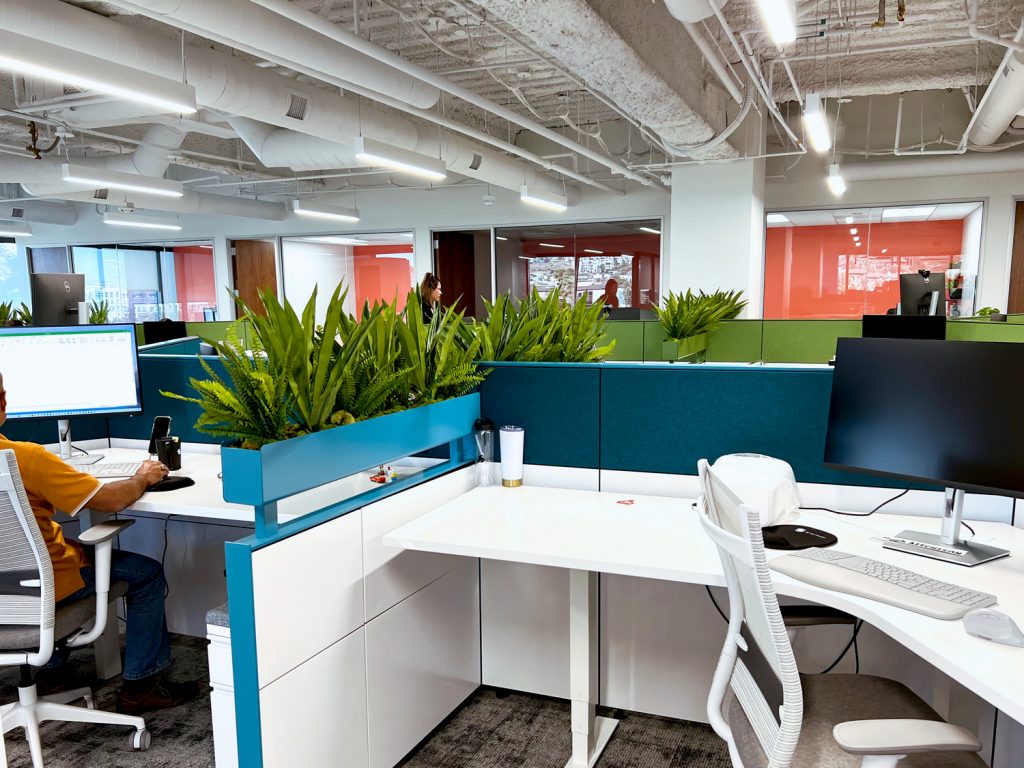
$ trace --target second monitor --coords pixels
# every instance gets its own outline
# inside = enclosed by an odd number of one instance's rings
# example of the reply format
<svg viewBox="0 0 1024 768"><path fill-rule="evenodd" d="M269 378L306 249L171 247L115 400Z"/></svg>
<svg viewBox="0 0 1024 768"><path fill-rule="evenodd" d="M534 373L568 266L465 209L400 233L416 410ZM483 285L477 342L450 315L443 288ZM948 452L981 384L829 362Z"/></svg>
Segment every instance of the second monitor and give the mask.
<svg viewBox="0 0 1024 768"><path fill-rule="evenodd" d="M903 315L863 315L862 320L862 338L895 338L944 340L946 336L946 319L945 315L925 316Z"/></svg>
<svg viewBox="0 0 1024 768"><path fill-rule="evenodd" d="M945 273L923 269L913 273L899 275L900 297L900 315L945 315L946 308Z"/></svg>
<svg viewBox="0 0 1024 768"><path fill-rule="evenodd" d="M30 279L32 306L32 325L39 327L65 326L79 323L78 311L79 303L85 302L85 278L83 274L41 273L32 273Z"/></svg>

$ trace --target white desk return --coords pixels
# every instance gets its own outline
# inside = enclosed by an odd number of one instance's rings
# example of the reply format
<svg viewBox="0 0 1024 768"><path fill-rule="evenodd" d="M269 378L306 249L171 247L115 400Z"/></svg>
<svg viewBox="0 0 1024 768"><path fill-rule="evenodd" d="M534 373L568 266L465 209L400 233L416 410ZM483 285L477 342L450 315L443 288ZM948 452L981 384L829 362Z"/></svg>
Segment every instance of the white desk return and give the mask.
<svg viewBox="0 0 1024 768"><path fill-rule="evenodd" d="M715 546L704 535L690 500L673 498L532 487L513 489L487 487L476 489L391 532L382 539L385 545L408 549L566 568L570 570L570 677L573 753L568 767L594 766L616 723L594 715L597 698L597 575L605 573L724 587L724 579ZM866 620L1019 722L1024 722L1024 650L997 645L966 635L960 622L944 622L870 600L823 589L775 573L777 592L844 610ZM1011 550L1011 557L970 569L882 548L880 538L908 527L939 526L940 520L878 514L865 519L842 518L824 513L804 513L800 521L826 529L839 536L838 548L1000 596L998 607L1024 626L1024 531L995 523L974 523L981 542L997 537L1000 545Z"/></svg>

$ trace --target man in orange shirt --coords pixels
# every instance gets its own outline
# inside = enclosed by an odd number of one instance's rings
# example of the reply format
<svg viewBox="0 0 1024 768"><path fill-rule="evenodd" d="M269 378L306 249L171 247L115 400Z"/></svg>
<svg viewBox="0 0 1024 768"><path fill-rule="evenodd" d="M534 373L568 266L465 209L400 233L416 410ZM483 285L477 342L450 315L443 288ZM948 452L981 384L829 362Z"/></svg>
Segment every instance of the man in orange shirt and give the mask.
<svg viewBox="0 0 1024 768"><path fill-rule="evenodd" d="M73 517L87 505L93 512L116 513L130 507L152 485L167 476L168 469L160 462L146 461L133 477L104 484L94 477L78 471L41 446L33 443L10 441L0 434L0 449L13 449L30 504L48 550L53 566L56 602L74 601L95 595L94 573L87 552L77 542L65 540L60 526L53 518L58 509ZM165 582L161 564L145 556L114 549L111 568L111 582L122 581L128 583L125 658L122 689L119 698L119 709L130 714L179 705L197 695L199 687L194 683L172 684L162 675L171 664L169 639L164 612ZM0 371L0 427L6 419L7 397Z"/></svg>

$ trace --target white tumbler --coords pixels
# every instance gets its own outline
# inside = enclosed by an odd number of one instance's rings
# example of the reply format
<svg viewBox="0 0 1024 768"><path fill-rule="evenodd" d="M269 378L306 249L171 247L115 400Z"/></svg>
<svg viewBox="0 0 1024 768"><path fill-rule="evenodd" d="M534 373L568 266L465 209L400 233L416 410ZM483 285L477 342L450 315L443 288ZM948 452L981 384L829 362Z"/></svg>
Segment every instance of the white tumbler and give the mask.
<svg viewBox="0 0 1024 768"><path fill-rule="evenodd" d="M77 302L77 309L78 323L84 325L89 323L90 315L90 311L88 302Z"/></svg>
<svg viewBox="0 0 1024 768"><path fill-rule="evenodd" d="M522 427L508 425L501 427L499 433L501 460L501 466L502 486L507 487L518 487L522 485L523 471L524 431Z"/></svg>

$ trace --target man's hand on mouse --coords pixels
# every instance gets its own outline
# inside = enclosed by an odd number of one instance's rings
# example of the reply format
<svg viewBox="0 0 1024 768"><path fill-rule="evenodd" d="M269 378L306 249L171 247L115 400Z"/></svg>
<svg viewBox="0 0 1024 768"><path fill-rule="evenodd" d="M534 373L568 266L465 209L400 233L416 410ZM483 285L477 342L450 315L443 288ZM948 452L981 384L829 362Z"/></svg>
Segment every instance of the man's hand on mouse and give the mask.
<svg viewBox="0 0 1024 768"><path fill-rule="evenodd" d="M168 475L169 469L162 463L158 461L148 460L143 462L137 471L135 476L140 476L144 478L148 487L153 485L162 480Z"/></svg>

